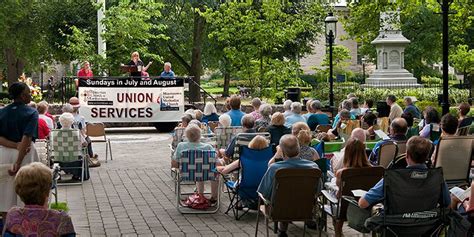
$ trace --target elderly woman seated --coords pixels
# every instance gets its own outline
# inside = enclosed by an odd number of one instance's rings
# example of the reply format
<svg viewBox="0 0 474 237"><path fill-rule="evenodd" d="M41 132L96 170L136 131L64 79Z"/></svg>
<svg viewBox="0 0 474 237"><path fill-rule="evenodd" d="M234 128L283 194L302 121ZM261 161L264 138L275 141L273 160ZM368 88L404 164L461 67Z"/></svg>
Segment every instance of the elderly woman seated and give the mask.
<svg viewBox="0 0 474 237"><path fill-rule="evenodd" d="M73 129L73 126L75 121L74 116L70 113L66 112L61 114L59 118L59 122L61 126L61 130L68 130ZM60 162L60 166L63 168L74 167L79 167L81 166L83 161L81 160L76 160L78 161L64 162ZM73 179L78 180L82 179L81 178L82 172L80 169L67 169L66 173L71 174L73 175ZM83 143L82 145L87 147L87 143ZM86 174L84 179L88 179L87 175ZM78 157L78 159L83 159L83 157ZM78 138L79 141L80 139L80 134ZM80 150L83 147L79 147ZM84 173L88 174L88 171Z"/></svg>
<svg viewBox="0 0 474 237"><path fill-rule="evenodd" d="M270 145L269 144L268 140L263 137L264 136L256 135L250 142L248 146L251 149L257 150L261 150L266 148ZM220 173L225 174L227 174L239 168L240 168L240 164L239 160L236 160L231 163L225 166L218 166L217 169ZM224 163L223 161L220 163Z"/></svg>
<svg viewBox="0 0 474 237"><path fill-rule="evenodd" d="M256 121L255 126L256 124L256 130L259 131L263 130L266 131L270 125L271 123L272 106L268 104L264 104L260 106L259 113L262 116Z"/></svg>
<svg viewBox="0 0 474 237"><path fill-rule="evenodd" d="M15 191L20 198L25 203L25 207L14 207L10 209L7 215L4 229L5 231L3 236L75 236L75 231L70 217L65 212L48 209L48 198L50 193L52 182L52 170L40 162L34 162L19 169L15 179Z"/></svg>
<svg viewBox="0 0 474 237"><path fill-rule="evenodd" d="M201 142L201 129L194 124L191 124L186 127L185 131L185 135L189 141L181 142L177 145L174 155L172 156L171 165L172 168L179 168L179 164L181 157L182 151L191 150L214 151L214 148L209 144ZM211 181L211 202L217 201L217 194L218 190L217 189L218 185L217 181ZM196 182L197 187L197 191L200 195L204 193L204 182ZM216 165L220 165L219 164L216 158Z"/></svg>

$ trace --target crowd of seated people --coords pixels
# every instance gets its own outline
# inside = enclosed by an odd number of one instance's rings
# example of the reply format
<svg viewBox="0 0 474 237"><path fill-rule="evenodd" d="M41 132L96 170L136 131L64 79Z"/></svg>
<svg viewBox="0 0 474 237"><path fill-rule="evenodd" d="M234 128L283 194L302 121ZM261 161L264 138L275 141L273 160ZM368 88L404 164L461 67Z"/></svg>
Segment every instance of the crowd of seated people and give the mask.
<svg viewBox="0 0 474 237"><path fill-rule="evenodd" d="M313 99L306 102L307 113L303 114L301 103L297 102L285 101L281 112L257 98L251 101L254 112L247 114L240 109L241 103L239 96L232 96L229 101L229 111L218 116L215 110L205 109L205 116L210 113L216 115L220 127L239 126L243 133L267 132L271 135L268 140L262 136L255 136L248 145L252 149L262 149L269 146L274 146L274 157L270 160L268 170L260 186L260 191L265 195L271 195L271 180L276 168L287 163L290 168L296 160L305 160L304 167L317 168L315 161L321 158L311 143L318 138L320 142L339 141L343 143L341 151L335 151L330 161L329 169L334 175L333 183L337 186L340 182L340 177L343 170L349 168L360 168L378 165L378 151L381 145L388 142L406 142L412 137L407 147L406 162L408 168L412 167L421 168L430 167L428 156L433 154L432 144L429 140L431 131L435 124L439 126L441 136L454 136L459 125L458 120L454 115L446 114L440 121L438 111L431 107L427 107L420 116L422 120L419 124L414 124L414 118L418 118L419 110L409 96L405 98L405 111L396 102L396 97L392 95L387 96L386 101L391 110L390 115L388 133L380 137L381 128L378 113L373 107L374 101L366 98L363 105L359 107L359 100L351 95L340 104L338 114L331 119L324 111L320 101ZM235 150L235 136L229 142L224 149L218 150L219 163L217 170L223 175L239 169L239 160L232 160ZM360 202L362 207L380 201L380 189L384 181L380 181ZM459 118L466 121L470 121L464 104L460 104L459 109ZM191 114L183 116L181 127L185 126L198 117ZM343 221L334 221L336 236L341 236ZM317 125L332 125L332 129L325 133L316 131ZM286 236L287 223L281 223L279 230L279 236ZM210 145L205 145L196 140L198 148L215 149ZM179 152L186 148L196 148L191 146L189 142L179 146ZM344 129L351 121L358 125L351 130ZM368 140L376 142L372 149L365 145ZM293 144L293 148L281 144L282 141Z"/></svg>

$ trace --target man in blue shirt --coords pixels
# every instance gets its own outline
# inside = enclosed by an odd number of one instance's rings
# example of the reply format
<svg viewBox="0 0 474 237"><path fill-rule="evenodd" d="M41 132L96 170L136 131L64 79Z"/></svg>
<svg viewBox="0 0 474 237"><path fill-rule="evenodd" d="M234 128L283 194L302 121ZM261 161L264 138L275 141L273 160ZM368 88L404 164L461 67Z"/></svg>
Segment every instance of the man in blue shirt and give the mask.
<svg viewBox="0 0 474 237"><path fill-rule="evenodd" d="M291 168L297 168L318 169L318 166L313 162L308 160L302 159L299 156L300 151L298 139L294 136L288 134L281 137L279 145L283 154L284 161L278 162L270 165L260 184L258 188L258 192L262 194L267 200L271 200L273 189L276 171L280 169ZM280 222L279 231L279 236L287 236L286 231L288 226L288 222ZM319 187L313 187L316 189Z"/></svg>
<svg viewBox="0 0 474 237"><path fill-rule="evenodd" d="M390 126L390 131L389 138L391 139L384 140L377 142L372 150L371 154L369 156L369 161L370 161L372 165L377 165L379 159L378 155L381 145L386 143L389 142L396 141L394 142L401 141L405 141L407 140L406 135L408 127L407 124L406 120L403 118L397 118L392 121L392 122Z"/></svg>
<svg viewBox="0 0 474 237"><path fill-rule="evenodd" d="M406 113L410 113L413 117L414 118L421 118L421 113L419 109L413 104L412 99L411 97L405 97L404 100L405 106L406 106L404 111L402 112Z"/></svg>
<svg viewBox="0 0 474 237"><path fill-rule="evenodd" d="M240 110L241 102L240 97L236 95L232 95L229 102L231 109L231 110L226 113L231 117L231 126L242 126L241 121L242 117L246 114Z"/></svg>
<svg viewBox="0 0 474 237"><path fill-rule="evenodd" d="M164 70L160 75L160 77L165 78L174 78L175 76L174 72L171 69L171 63L169 62L165 62L164 66Z"/></svg>
<svg viewBox="0 0 474 237"><path fill-rule="evenodd" d="M425 163L431 151L431 145L430 141L424 138L418 136L414 136L408 140L407 144L407 148L406 159L408 165L406 169L428 169ZM366 208L382 201L384 197L384 181L382 178L378 183L367 192L364 196L359 199L359 207ZM446 208L451 202L449 191L445 182L442 188L443 196L443 204ZM404 195L401 192L400 195Z"/></svg>
<svg viewBox="0 0 474 237"><path fill-rule="evenodd" d="M299 102L293 102L291 105L291 111L292 113L288 116L286 118L285 125L287 128L291 128L293 124L297 123L298 122L302 122L306 123L306 119L301 115L302 107L301 103Z"/></svg>

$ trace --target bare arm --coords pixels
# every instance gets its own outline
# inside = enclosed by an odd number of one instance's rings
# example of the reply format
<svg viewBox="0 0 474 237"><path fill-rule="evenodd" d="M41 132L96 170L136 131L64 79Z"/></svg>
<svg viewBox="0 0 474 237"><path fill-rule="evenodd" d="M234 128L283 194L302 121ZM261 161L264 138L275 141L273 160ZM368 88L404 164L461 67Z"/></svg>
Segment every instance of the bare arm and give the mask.
<svg viewBox="0 0 474 237"><path fill-rule="evenodd" d="M227 174L239 168L239 162L240 161L236 160L234 161L230 164L226 166L218 166L217 168L219 172L223 174Z"/></svg>
<svg viewBox="0 0 474 237"><path fill-rule="evenodd" d="M12 169L9 170L10 175L12 175L12 176L16 174L21 166L23 160L27 153L32 141L32 137L24 135L23 135L22 139L18 146L18 156L16 161Z"/></svg>
<svg viewBox="0 0 474 237"><path fill-rule="evenodd" d="M18 147L19 143L13 142L9 140L4 137L0 137L0 145L10 148L15 149L19 148Z"/></svg>
<svg viewBox="0 0 474 237"><path fill-rule="evenodd" d="M151 61L147 64L148 65L144 67L143 70L146 71L147 71L150 66L151 66L152 62Z"/></svg>
<svg viewBox="0 0 474 237"><path fill-rule="evenodd" d="M369 207L369 203L367 202L368 201L363 198L365 197L361 197L358 202L360 208L364 208L364 209L368 207Z"/></svg>

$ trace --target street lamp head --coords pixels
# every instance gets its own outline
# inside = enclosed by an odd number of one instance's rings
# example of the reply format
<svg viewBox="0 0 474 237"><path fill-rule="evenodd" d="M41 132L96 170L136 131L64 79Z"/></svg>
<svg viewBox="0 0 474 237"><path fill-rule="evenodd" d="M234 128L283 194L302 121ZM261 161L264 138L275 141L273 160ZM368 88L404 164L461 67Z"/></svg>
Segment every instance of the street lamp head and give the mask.
<svg viewBox="0 0 474 237"><path fill-rule="evenodd" d="M362 63L366 63L367 62L367 58L365 56L361 58Z"/></svg>
<svg viewBox="0 0 474 237"><path fill-rule="evenodd" d="M329 36L331 33L335 39L336 35L336 31L337 17L334 16L332 12L329 12L326 18L325 18L326 36Z"/></svg>
<svg viewBox="0 0 474 237"><path fill-rule="evenodd" d="M41 61L43 62L40 62L41 67L44 67L45 63L46 62Z"/></svg>

